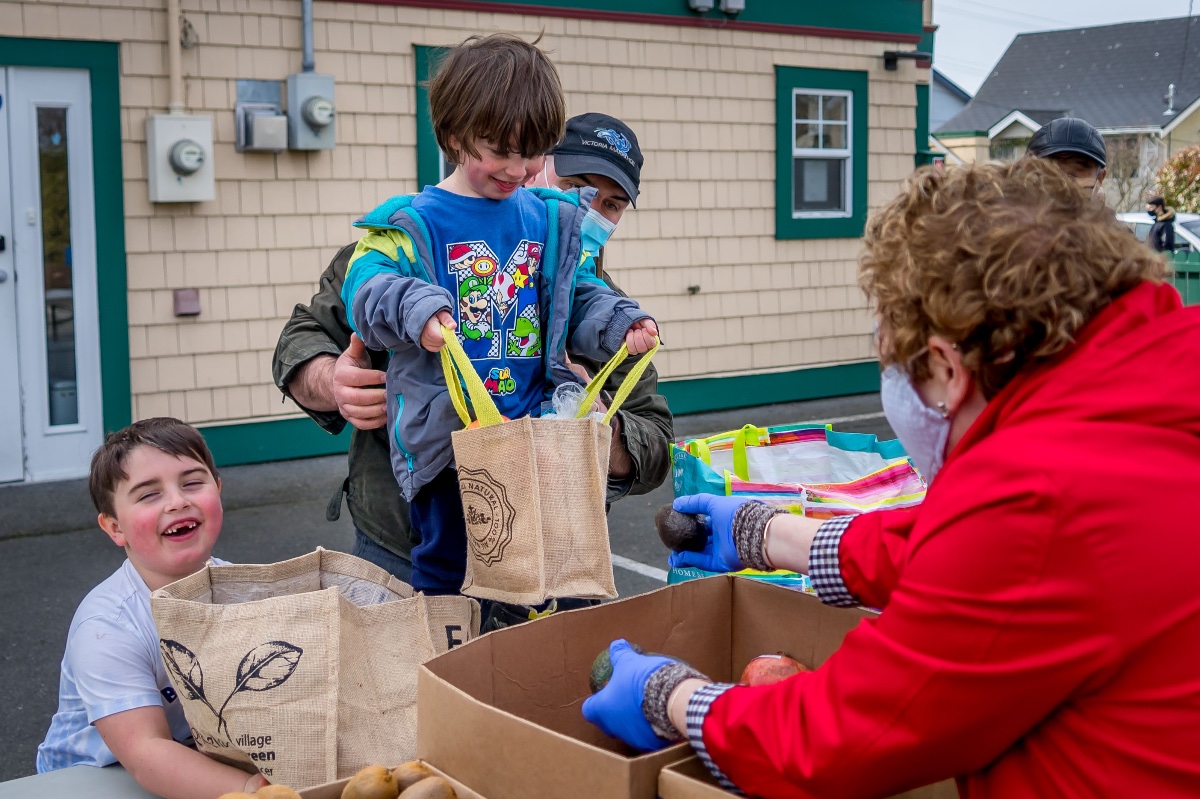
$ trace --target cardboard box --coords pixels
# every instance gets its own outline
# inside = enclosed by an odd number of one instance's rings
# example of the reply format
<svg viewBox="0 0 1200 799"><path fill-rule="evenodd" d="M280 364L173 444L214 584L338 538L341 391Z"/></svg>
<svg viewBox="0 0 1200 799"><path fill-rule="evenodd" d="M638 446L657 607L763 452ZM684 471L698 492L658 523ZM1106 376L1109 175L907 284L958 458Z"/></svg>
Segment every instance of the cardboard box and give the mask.
<svg viewBox="0 0 1200 799"><path fill-rule="evenodd" d="M309 788L298 792L301 799L340 799L344 786L349 782L349 778L340 780ZM447 779L455 789L458 799L486 799L483 796L458 782L437 769L430 766L431 770L437 775Z"/></svg>
<svg viewBox="0 0 1200 799"><path fill-rule="evenodd" d="M660 799L728 799L733 795L719 786L708 770L697 757L694 756L666 767L659 775L658 791ZM955 784L951 779L934 785L908 791L895 795L889 799L958 799L959 794Z"/></svg>
<svg viewBox="0 0 1200 799"><path fill-rule="evenodd" d="M723 576L685 582L621 601L554 615L539 621L494 632L425 663L418 676L418 757L493 799L532 799L570 796L579 799L655 799L659 790L659 772L693 753L685 742L655 753L640 755L585 721L579 708L589 694L588 679L593 658L615 638L624 637L650 650L682 658L717 681L734 681L753 656L783 651L810 667L818 666L840 647L843 637L868 614L867 610L830 608L799 591L749 579Z"/></svg>

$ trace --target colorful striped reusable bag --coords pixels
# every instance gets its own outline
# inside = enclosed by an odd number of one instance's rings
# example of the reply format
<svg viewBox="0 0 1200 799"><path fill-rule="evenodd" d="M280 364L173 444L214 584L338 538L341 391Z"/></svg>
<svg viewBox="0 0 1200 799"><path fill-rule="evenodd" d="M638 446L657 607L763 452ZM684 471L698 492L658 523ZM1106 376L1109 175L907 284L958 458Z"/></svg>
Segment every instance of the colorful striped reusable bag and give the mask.
<svg viewBox="0 0 1200 799"><path fill-rule="evenodd" d="M926 487L897 440L882 441L870 434L838 432L827 426L796 424L762 428L751 425L712 437L679 441L671 447L675 496L699 493L745 496L787 509L793 513L822 519L880 509L910 507L923 501ZM763 573L747 571L743 573L806 589L807 577L788 572ZM708 575L705 571L690 569L671 569L669 583Z"/></svg>

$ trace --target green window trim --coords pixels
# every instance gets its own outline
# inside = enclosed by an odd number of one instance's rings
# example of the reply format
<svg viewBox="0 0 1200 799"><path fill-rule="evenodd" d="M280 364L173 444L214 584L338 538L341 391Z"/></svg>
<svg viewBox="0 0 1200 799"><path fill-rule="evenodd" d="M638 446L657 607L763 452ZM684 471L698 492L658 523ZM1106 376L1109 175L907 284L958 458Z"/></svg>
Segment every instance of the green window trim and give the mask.
<svg viewBox="0 0 1200 799"><path fill-rule="evenodd" d="M419 45L414 45L416 93L416 146L417 168L417 191L419 192L427 185L437 185L441 180L441 152L434 133L430 112L428 82L447 48Z"/></svg>
<svg viewBox="0 0 1200 799"><path fill-rule="evenodd" d="M868 170L868 77L866 72L775 66L777 119L776 172L776 239L856 238L862 236L867 214ZM849 161L850 178L847 187L850 194L850 214L846 216L830 216L794 217L792 209L793 173L793 92L798 89L843 91L851 93L851 155Z"/></svg>
<svg viewBox="0 0 1200 799"><path fill-rule="evenodd" d="M0 66L79 69L89 72L92 126L94 213L103 415L103 427L108 433L129 425L132 419L127 301L127 282L123 203L123 178L120 119L119 64L119 43L112 42L0 37Z"/></svg>

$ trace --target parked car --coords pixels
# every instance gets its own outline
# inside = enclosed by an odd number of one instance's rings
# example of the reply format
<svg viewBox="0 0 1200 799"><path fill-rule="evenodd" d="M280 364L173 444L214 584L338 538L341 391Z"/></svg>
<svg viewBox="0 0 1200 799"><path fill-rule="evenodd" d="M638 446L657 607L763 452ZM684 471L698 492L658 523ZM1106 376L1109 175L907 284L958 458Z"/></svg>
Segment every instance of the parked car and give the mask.
<svg viewBox="0 0 1200 799"><path fill-rule="evenodd" d="M1175 238L1175 252L1200 252L1200 214L1186 213L1177 213L1174 226ZM1146 213L1130 212L1117 214L1117 218L1129 226L1140 241L1146 242L1153 222Z"/></svg>

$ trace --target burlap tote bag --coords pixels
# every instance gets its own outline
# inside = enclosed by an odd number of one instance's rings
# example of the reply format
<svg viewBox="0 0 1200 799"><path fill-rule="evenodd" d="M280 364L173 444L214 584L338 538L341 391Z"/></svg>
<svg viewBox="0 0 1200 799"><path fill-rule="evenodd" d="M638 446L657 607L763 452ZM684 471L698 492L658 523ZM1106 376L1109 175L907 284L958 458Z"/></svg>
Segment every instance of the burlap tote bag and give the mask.
<svg viewBox="0 0 1200 799"><path fill-rule="evenodd" d="M467 428L451 435L466 523L468 549L463 594L508 603L539 604L553 597L616 598L605 508L612 418L647 367L658 345L633 366L600 423L588 413L608 378L629 354L625 347L594 377L580 406L580 418L504 420L453 332L443 329L446 343L441 356L452 401ZM473 424L465 398L469 398L479 424Z"/></svg>
<svg viewBox="0 0 1200 799"><path fill-rule="evenodd" d="M479 604L465 597L414 597L412 589L380 568L350 555L319 549L307 555L271 565L214 565L151 594L151 605L164 662L200 751L232 764L257 769L271 781L300 788L341 779L372 763L396 764L416 758L417 671L422 663L478 635Z"/></svg>

